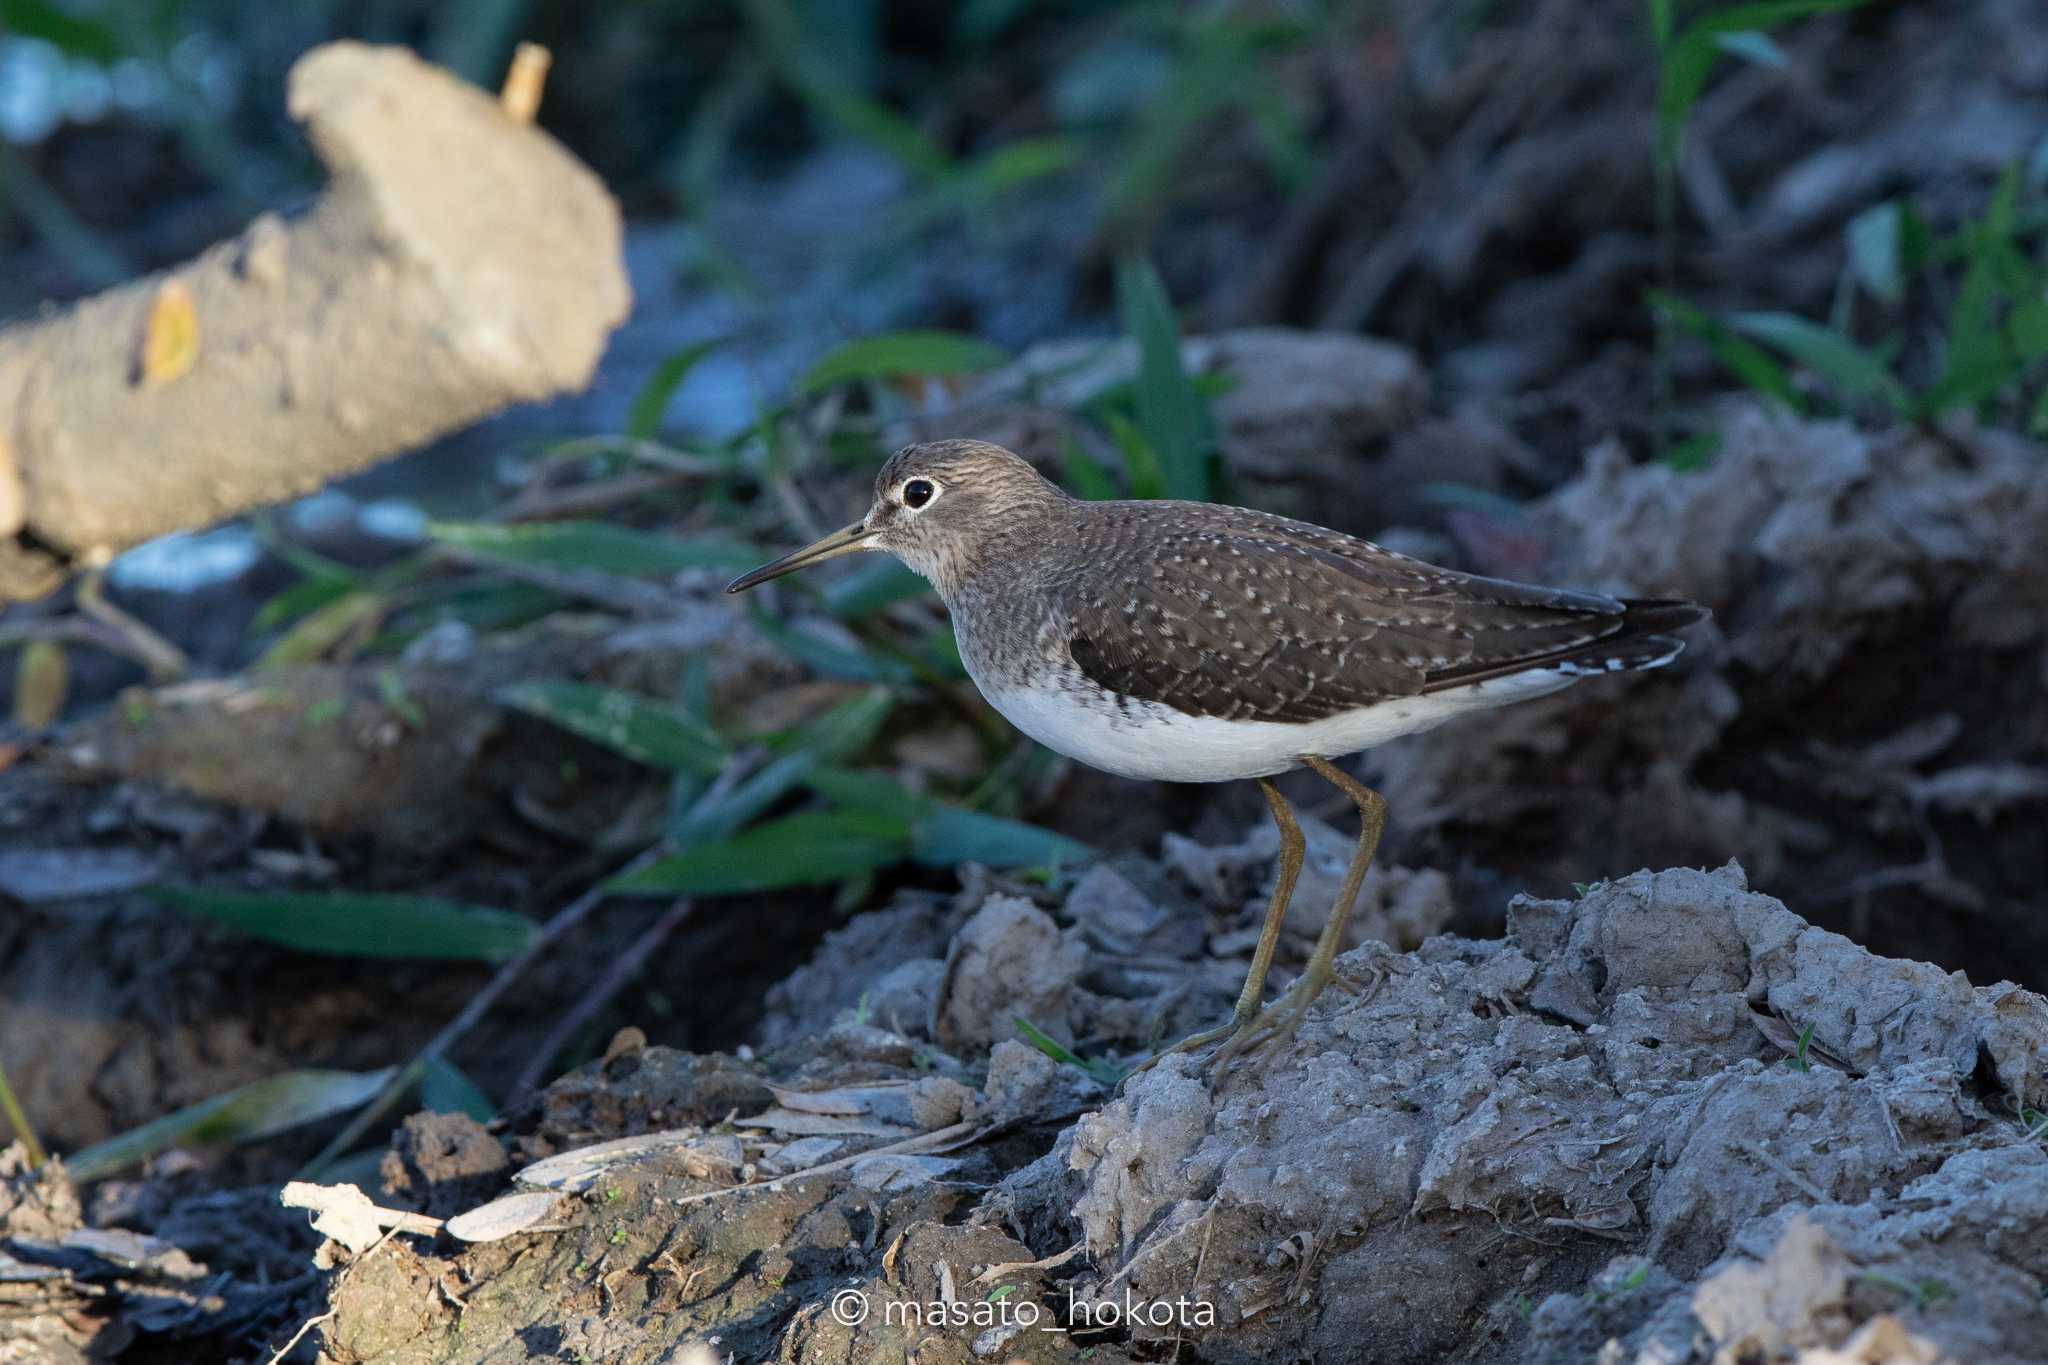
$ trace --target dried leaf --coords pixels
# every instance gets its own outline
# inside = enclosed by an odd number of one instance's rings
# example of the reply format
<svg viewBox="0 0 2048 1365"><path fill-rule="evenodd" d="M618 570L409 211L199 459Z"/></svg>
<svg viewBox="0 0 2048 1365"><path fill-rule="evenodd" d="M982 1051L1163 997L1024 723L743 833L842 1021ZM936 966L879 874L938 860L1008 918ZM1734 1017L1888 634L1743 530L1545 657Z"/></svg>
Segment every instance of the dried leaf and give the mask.
<svg viewBox="0 0 2048 1365"><path fill-rule="evenodd" d="M190 371L198 359L200 347L199 322L194 301L188 287L179 279L166 280L159 288L145 323L137 368L139 383L146 389L160 388L177 380Z"/></svg>
<svg viewBox="0 0 2048 1365"><path fill-rule="evenodd" d="M534 1228L543 1222L559 1196L549 1191L525 1191L506 1195L449 1219L443 1227L447 1233L465 1242L478 1243L496 1241Z"/></svg>

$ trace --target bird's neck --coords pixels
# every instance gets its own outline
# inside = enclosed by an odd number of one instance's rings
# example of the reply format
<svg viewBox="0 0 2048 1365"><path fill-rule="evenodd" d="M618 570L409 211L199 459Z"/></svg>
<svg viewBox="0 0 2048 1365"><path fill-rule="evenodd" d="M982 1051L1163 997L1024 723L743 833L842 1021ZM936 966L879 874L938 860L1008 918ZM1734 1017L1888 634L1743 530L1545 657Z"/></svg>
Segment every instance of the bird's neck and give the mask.
<svg viewBox="0 0 2048 1365"><path fill-rule="evenodd" d="M1010 509L1000 522L970 544L957 542L935 547L907 563L929 581L950 610L957 610L960 604L994 595L1014 594L1020 586L1020 568L1041 561L1038 549L1053 528L1057 508L1026 505Z"/></svg>

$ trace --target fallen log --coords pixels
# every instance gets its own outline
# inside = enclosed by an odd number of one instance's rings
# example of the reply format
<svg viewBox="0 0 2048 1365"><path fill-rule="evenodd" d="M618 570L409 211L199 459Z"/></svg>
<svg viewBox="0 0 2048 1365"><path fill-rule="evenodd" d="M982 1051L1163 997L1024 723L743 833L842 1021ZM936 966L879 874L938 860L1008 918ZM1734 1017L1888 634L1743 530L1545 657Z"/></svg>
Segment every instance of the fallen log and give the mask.
<svg viewBox="0 0 2048 1365"><path fill-rule="evenodd" d="M42 596L79 568L141 541L296 495L506 407L584 387L629 304L619 208L596 176L530 121L531 91L506 104L401 50L343 42L310 51L290 73L288 107L329 172L329 188L303 212L262 214L240 235L179 266L0 331L0 601Z"/></svg>

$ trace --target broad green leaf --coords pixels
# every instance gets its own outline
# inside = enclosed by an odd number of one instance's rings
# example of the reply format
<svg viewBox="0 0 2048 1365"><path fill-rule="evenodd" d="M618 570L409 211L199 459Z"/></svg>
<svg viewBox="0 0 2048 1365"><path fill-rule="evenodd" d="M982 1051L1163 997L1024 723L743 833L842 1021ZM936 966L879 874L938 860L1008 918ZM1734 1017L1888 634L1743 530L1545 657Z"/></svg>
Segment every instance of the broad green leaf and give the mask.
<svg viewBox="0 0 2048 1365"><path fill-rule="evenodd" d="M1133 497L1140 499L1153 499L1167 496L1166 476L1157 452L1141 430L1120 413L1109 411L1104 413L1104 420L1124 460L1126 477Z"/></svg>
<svg viewBox="0 0 2048 1365"><path fill-rule="evenodd" d="M552 722L595 743L652 766L715 776L731 756L723 740L702 721L677 707L618 690L568 680L532 680L502 688L495 696L500 702Z"/></svg>
<svg viewBox="0 0 2048 1365"><path fill-rule="evenodd" d="M1085 844L1023 821L962 808L939 805L918 820L912 829L912 857L926 866L949 867L972 860L995 868L1072 866L1091 857L1094 851Z"/></svg>
<svg viewBox="0 0 2048 1365"><path fill-rule="evenodd" d="M1062 467L1068 487L1081 499L1093 501L1106 501L1118 498L1120 493L1106 468L1069 436L1062 444Z"/></svg>
<svg viewBox="0 0 2048 1365"><path fill-rule="evenodd" d="M901 820L848 811L801 813L749 829L725 841L689 849L607 883L608 889L621 894L722 895L761 892L794 886L830 883L900 861L910 849L910 833Z"/></svg>
<svg viewBox="0 0 2048 1365"><path fill-rule="evenodd" d="M950 805L910 790L887 773L822 766L813 771L805 783L834 806L904 822L910 830L910 857L929 866L949 867L971 860L999 868L1071 865L1094 855L1087 845L1022 821Z"/></svg>
<svg viewBox="0 0 2048 1365"><path fill-rule="evenodd" d="M1672 324L1702 341L1722 364L1750 387L1779 401L1795 412L1805 412L1805 404L1784 367L1761 348L1735 334L1731 329L1685 300L1658 290L1647 295L1653 308Z"/></svg>
<svg viewBox="0 0 2048 1365"><path fill-rule="evenodd" d="M1209 460L1214 448L1214 435L1206 405L1196 392L1183 365L1178 324L1158 273L1143 258L1126 258L1117 268L1118 311L1123 330L1135 339L1140 354L1135 394L1138 427L1159 459L1166 497L1201 501L1211 494Z"/></svg>
<svg viewBox="0 0 2048 1365"><path fill-rule="evenodd" d="M906 829L942 806L936 799L910 790L889 774L879 771L850 769L834 765L819 765L806 777L805 784L832 805L902 821Z"/></svg>
<svg viewBox="0 0 2048 1365"><path fill-rule="evenodd" d="M1006 363L1010 356L1001 348L968 334L936 330L911 330L882 334L844 344L826 355L799 385L800 392L813 393L852 381L911 376L950 376L984 371Z"/></svg>
<svg viewBox="0 0 2048 1365"><path fill-rule="evenodd" d="M65 1163L68 1176L79 1182L101 1179L175 1146L258 1140L300 1125L352 1110L370 1101L395 1074L394 1067L368 1072L308 1069L280 1073L208 1099L72 1154Z"/></svg>
<svg viewBox="0 0 2048 1365"><path fill-rule="evenodd" d="M1811 370L1846 395L1855 398L1880 396L1902 415L1912 408L1911 396L1878 357L1842 335L1806 319L1784 313L1760 312L1737 315L1732 321L1733 328L1765 342Z"/></svg>
<svg viewBox="0 0 2048 1365"><path fill-rule="evenodd" d="M897 603L926 595L932 590L924 580L893 557L875 555L872 562L830 583L822 595L829 611L843 619L857 619L871 615Z"/></svg>
<svg viewBox="0 0 2048 1365"><path fill-rule="evenodd" d="M266 650L253 667L258 671L311 661L324 657L346 639L359 632L366 635L376 627L390 604L381 593L352 589L305 616Z"/></svg>
<svg viewBox="0 0 2048 1365"><path fill-rule="evenodd" d="M425 599L402 611L390 624L386 634L371 640L373 648L404 642L443 621L460 621L480 631L505 630L528 624L559 608L566 600L561 594L536 584L512 581L449 580L420 595Z"/></svg>
<svg viewBox="0 0 2048 1365"><path fill-rule="evenodd" d="M438 1055L426 1058L420 1081L420 1104L422 1108L443 1113L458 1112L466 1114L480 1122L487 1122L496 1116L496 1106L475 1082L462 1071Z"/></svg>
<svg viewBox="0 0 2048 1365"><path fill-rule="evenodd" d="M835 761L860 752L873 743L896 704L896 697L885 687L874 687L851 699L843 701L771 742L783 753L805 752L818 754Z"/></svg>
<svg viewBox="0 0 2048 1365"><path fill-rule="evenodd" d="M879 655L858 646L848 647L793 628L757 608L752 617L756 629L794 659L821 676L859 682L910 682L914 673L902 660Z"/></svg>
<svg viewBox="0 0 2048 1365"><path fill-rule="evenodd" d="M341 598L361 584L360 576L341 574L320 574L307 577L267 599L250 620L250 633L262 633L296 620Z"/></svg>
<svg viewBox="0 0 2048 1365"><path fill-rule="evenodd" d="M759 559L759 550L742 542L699 538L686 539L599 522L563 521L528 523L431 523L429 533L435 540L487 556L520 563L599 571L624 576L665 577L686 569L709 568L723 571L749 568Z"/></svg>
<svg viewBox="0 0 2048 1365"><path fill-rule="evenodd" d="M531 944L536 931L532 921L511 912L420 896L341 892L243 892L187 887L158 887L151 894L172 908L219 922L258 939L309 952L353 957L499 961L513 957Z"/></svg>
<svg viewBox="0 0 2048 1365"><path fill-rule="evenodd" d="M896 703L888 689L876 688L840 704L792 732L783 742L783 752L721 796L701 798L672 822L668 840L678 851L725 839L769 809L804 782L815 767L854 755L871 744Z"/></svg>
<svg viewBox="0 0 2048 1365"><path fill-rule="evenodd" d="M1887 303L1896 305L1903 298L1905 287L1904 252L1904 204L1894 198L1857 214L1846 227L1846 238L1850 265L1857 278L1873 295Z"/></svg>
<svg viewBox="0 0 2048 1365"><path fill-rule="evenodd" d="M662 362L637 394L630 407L626 427L627 435L637 439L650 439L658 434L668 407L678 391L698 364L722 344L722 338L714 338L686 345Z"/></svg>

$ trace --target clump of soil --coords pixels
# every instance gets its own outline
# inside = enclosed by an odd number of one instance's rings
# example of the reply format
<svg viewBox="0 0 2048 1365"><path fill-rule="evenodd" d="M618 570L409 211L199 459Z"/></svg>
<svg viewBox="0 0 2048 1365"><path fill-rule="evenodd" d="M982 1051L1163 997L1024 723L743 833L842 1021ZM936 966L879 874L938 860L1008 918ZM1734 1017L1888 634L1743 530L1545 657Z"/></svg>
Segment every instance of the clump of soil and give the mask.
<svg viewBox="0 0 2048 1365"><path fill-rule="evenodd" d="M1435 937L1405 952L1371 941L1339 960L1343 977L1285 1049L1213 1079L1194 1055L1171 1055L1112 1095L1089 1069L996 1035L1024 1001L1102 1060L1139 1051L1134 1025L1238 966L1188 938L1172 984L1113 972L1119 953L1090 943L1106 888L1040 904L986 884L948 904L936 994L886 1023L856 1002L826 1020L819 984L866 962L872 980L898 973L887 945L862 932L832 939L782 996L815 1025L749 1061L629 1046L556 1085L505 1137L528 1153L560 1153L514 1177L514 1187L548 1192L528 1228L480 1245L394 1238L335 1275L320 1336L328 1361L493 1360L506 1350L671 1361L692 1341L747 1359L1098 1359L1665 1360L2024 1360L2047 1327L2048 1161L2037 1110L2048 1084L2048 1000L1869 952L1796 916L1731 867L1633 874L1568 902L1516 898L1501 941ZM1131 924L1146 921L1139 874L1113 890Z"/></svg>

